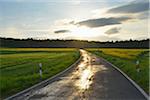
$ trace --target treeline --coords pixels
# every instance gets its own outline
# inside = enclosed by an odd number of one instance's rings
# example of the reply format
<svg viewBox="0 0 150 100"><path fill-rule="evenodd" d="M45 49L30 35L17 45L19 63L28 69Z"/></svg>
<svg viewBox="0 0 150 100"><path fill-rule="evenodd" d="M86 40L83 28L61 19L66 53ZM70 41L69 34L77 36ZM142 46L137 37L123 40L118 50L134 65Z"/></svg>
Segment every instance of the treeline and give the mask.
<svg viewBox="0 0 150 100"><path fill-rule="evenodd" d="M117 41L113 42L113 41L104 42L88 41L80 40L82 41L78 40L48 40L50 39L45 40L41 40L27 39L21 39L5 38L0 38L0 46L3 47L32 47L36 48L35 47L47 48L51 47L49 48L67 48L71 47L80 48L149 48L149 39L143 40L131 40L121 41Z"/></svg>

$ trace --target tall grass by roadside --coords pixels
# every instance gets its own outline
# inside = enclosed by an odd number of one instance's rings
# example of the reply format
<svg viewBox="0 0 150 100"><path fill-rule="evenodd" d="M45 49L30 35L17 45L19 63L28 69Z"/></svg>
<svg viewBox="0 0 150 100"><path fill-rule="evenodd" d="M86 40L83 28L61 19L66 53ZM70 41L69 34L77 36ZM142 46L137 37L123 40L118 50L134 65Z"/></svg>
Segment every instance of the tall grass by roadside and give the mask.
<svg viewBox="0 0 150 100"><path fill-rule="evenodd" d="M33 85L41 81L40 79L39 70L39 63L42 63L43 76L42 77L43 80L49 78L67 68L79 58L79 51L75 49L55 48L51 49L47 48L43 49L45 48L0 48L0 89L1 99L9 96L16 93Z"/></svg>
<svg viewBox="0 0 150 100"><path fill-rule="evenodd" d="M104 58L119 68L128 75L132 79L138 84L148 93L149 93L149 50L147 49L117 49L111 48L107 49L103 48L104 49L87 49L91 52L99 56ZM140 63L139 66L140 64L140 70L142 71L138 72L137 73L136 66L136 62L138 59Z"/></svg>

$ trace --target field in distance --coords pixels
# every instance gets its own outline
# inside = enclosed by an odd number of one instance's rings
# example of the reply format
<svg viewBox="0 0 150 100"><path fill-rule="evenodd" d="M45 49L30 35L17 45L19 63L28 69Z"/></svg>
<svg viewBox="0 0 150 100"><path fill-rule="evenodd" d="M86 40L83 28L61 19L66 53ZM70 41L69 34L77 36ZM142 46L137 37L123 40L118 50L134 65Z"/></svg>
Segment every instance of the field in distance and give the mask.
<svg viewBox="0 0 150 100"><path fill-rule="evenodd" d="M49 78L65 69L75 62L79 57L79 52L77 49L69 48L0 48L0 92L1 96L0 97L1 99L9 96L27 88L41 81L40 79L39 70L39 63L42 63L43 76L42 78L43 80Z"/></svg>
<svg viewBox="0 0 150 100"><path fill-rule="evenodd" d="M99 49L86 49L93 53L99 56L104 58L116 66L124 72L132 79L138 84L148 93L149 93L149 49L123 49L107 48L103 48ZM137 59L139 62L140 70L139 73L136 69L136 63Z"/></svg>

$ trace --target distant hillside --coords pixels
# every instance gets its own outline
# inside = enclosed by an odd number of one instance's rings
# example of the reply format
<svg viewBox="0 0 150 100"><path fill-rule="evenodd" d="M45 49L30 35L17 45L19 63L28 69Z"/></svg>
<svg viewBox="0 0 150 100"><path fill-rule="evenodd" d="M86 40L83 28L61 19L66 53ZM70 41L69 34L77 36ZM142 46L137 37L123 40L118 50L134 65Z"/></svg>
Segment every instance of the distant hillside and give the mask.
<svg viewBox="0 0 150 100"><path fill-rule="evenodd" d="M140 41L136 40L123 41L109 42L93 42L95 41L90 42L86 41L72 40L41 40L25 39L21 39L5 38L0 38L0 46L3 47L39 47L46 48L48 47L52 48L50 47L59 48L59 47L66 48L72 47L79 48L149 48L149 39L145 40L138 40Z"/></svg>

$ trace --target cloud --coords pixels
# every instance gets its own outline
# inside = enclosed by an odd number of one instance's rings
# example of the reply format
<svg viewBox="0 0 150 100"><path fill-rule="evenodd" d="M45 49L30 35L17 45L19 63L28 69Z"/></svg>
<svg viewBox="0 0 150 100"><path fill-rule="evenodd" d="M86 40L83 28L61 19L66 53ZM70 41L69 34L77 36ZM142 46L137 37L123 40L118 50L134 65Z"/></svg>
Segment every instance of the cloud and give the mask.
<svg viewBox="0 0 150 100"><path fill-rule="evenodd" d="M67 33L71 31L68 30L56 30L58 31L54 31L54 33Z"/></svg>
<svg viewBox="0 0 150 100"><path fill-rule="evenodd" d="M145 0L138 2L139 1L135 1L128 4L113 8L110 9L106 12L109 13L138 13L146 11L150 10L149 9L149 1L148 0L146 1L147 0L143 1Z"/></svg>
<svg viewBox="0 0 150 100"><path fill-rule="evenodd" d="M139 19L148 19L149 17L149 13L150 12L146 11L141 13L136 17Z"/></svg>
<svg viewBox="0 0 150 100"><path fill-rule="evenodd" d="M105 18L91 19L83 21L76 23L78 25L82 26L86 26L92 28L100 27L108 25L122 24L122 22L132 19L133 18L127 17L115 17L117 18L113 17L109 17L111 18Z"/></svg>
<svg viewBox="0 0 150 100"><path fill-rule="evenodd" d="M58 26L59 24L59 26L71 24L69 23L72 22L72 19L59 19L61 20L57 20L53 23Z"/></svg>
<svg viewBox="0 0 150 100"><path fill-rule="evenodd" d="M71 21L71 22L68 23L70 24L75 24L75 21Z"/></svg>
<svg viewBox="0 0 150 100"><path fill-rule="evenodd" d="M110 35L120 33L118 32L122 29L119 27L115 27L113 28L112 28L106 31L105 34Z"/></svg>

